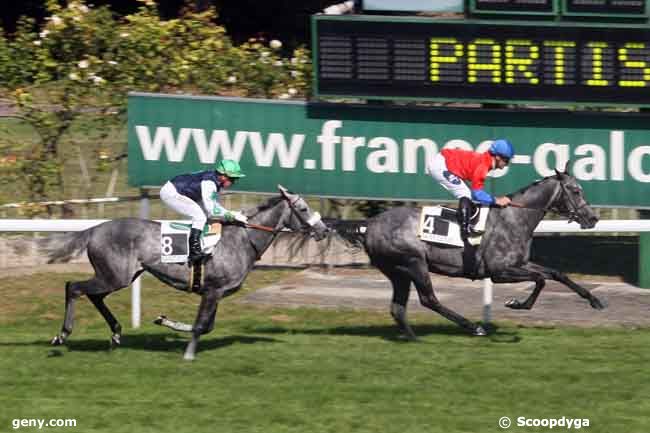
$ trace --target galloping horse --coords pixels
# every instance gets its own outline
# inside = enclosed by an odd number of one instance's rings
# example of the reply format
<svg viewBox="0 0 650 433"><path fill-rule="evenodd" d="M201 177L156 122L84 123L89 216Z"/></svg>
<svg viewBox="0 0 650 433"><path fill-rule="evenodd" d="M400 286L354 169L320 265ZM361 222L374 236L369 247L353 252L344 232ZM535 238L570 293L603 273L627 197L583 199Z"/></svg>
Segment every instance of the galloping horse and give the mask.
<svg viewBox="0 0 650 433"><path fill-rule="evenodd" d="M372 263L392 282L393 296L390 311L400 330L407 338L416 339L415 335L406 318L406 310L411 283L415 284L422 305L440 314L475 335L487 335L482 326L472 322L441 304L435 295L428 272L455 277L478 278L490 278L496 283L535 281L535 289L525 301L511 300L505 306L515 309L531 309L548 279L559 281L587 300L594 309L604 309L606 304L559 271L533 263L529 261L533 232L548 210L578 221L582 229L593 228L598 220L593 210L585 200L582 188L566 169L564 173L556 170L556 174L538 181L509 196L517 207L492 208L489 213L481 243L475 250L425 243L417 237L420 210L408 207L397 207L386 211L364 222L354 223L358 226L367 225L365 233L343 222L332 226L338 234L353 245L364 247ZM474 264L473 272L467 273L467 260Z"/></svg>
<svg viewBox="0 0 650 433"><path fill-rule="evenodd" d="M180 290L190 290L189 271L186 264L161 263L160 223L141 219L125 218L107 222L81 232L70 233L58 238L62 243L49 250L49 262L64 262L86 250L96 275L89 280L67 282L65 290L65 317L61 331L52 341L53 346L63 344L72 331L74 315L74 305L77 298L86 295L108 323L113 334L111 340L112 344L120 345L121 326L105 304L103 299L109 294L127 286L142 272L147 271L165 283ZM224 225L221 239L211 256L206 260L204 283L201 293L201 301L194 324L191 329L192 337L183 357L188 360L194 359L199 337L213 330L218 302L238 290L253 266L283 228L294 230L306 230L317 240L323 239L329 231L317 213L313 212L303 198L279 186L281 194L254 208L246 211L250 225L273 227L272 231L262 231L239 225Z"/></svg>

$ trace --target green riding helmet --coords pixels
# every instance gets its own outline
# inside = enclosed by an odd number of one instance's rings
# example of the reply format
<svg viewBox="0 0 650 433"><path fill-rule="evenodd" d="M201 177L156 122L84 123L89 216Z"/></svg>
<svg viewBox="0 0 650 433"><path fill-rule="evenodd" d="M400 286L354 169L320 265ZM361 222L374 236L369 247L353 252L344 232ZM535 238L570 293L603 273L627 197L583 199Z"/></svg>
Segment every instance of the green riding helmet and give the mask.
<svg viewBox="0 0 650 433"><path fill-rule="evenodd" d="M246 176L241 171L240 165L235 160L224 159L219 162L216 167L217 172L226 176L230 178L241 178Z"/></svg>

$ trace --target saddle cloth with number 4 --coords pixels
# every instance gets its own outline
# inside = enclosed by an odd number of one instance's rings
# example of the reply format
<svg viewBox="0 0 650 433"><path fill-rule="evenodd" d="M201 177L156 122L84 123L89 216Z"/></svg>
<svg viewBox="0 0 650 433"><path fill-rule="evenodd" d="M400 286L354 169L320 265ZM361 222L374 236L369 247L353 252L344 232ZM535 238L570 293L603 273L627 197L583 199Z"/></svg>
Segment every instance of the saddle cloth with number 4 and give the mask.
<svg viewBox="0 0 650 433"><path fill-rule="evenodd" d="M422 208L418 230L418 235L423 241L460 247L465 247L461 237L460 227L457 221L457 210L439 206L426 206ZM480 207L476 213L472 216L471 221L474 231L481 232L485 231L485 225L490 208L488 207ZM475 236L468 239L469 243L473 245L478 245L482 236Z"/></svg>

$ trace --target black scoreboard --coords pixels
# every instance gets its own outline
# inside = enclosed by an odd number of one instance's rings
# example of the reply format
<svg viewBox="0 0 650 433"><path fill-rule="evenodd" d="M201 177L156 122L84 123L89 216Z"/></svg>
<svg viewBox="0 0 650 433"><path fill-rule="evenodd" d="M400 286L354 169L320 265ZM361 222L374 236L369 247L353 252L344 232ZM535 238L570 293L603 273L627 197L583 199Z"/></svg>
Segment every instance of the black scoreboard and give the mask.
<svg viewBox="0 0 650 433"><path fill-rule="evenodd" d="M372 16L338 17L320 15L313 17L314 94L318 97L355 97L367 99L411 99L516 102L549 101L581 104L650 105L650 28L639 25L452 20L434 20L429 18Z"/></svg>
<svg viewBox="0 0 650 433"><path fill-rule="evenodd" d="M557 14L557 9L556 0L470 0L470 7L472 12L479 13L519 13L534 14L538 13L547 14Z"/></svg>
<svg viewBox="0 0 650 433"><path fill-rule="evenodd" d="M624 17L647 16L648 12L646 6L646 0L563 0L562 14L567 15L583 15L585 16L592 15L604 17Z"/></svg>
<svg viewBox="0 0 650 433"><path fill-rule="evenodd" d="M647 7L647 0L469 0L469 10L471 14L477 16L493 14L510 15L558 15L570 17L576 17L623 18L647 18L648 14Z"/></svg>

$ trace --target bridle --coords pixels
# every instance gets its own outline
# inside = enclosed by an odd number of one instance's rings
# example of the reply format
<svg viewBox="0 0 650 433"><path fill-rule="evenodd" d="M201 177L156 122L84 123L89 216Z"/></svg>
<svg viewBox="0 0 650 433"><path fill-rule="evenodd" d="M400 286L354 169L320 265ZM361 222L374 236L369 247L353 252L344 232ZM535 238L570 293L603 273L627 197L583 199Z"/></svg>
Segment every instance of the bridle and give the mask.
<svg viewBox="0 0 650 433"><path fill-rule="evenodd" d="M559 186L553 194L546 205L542 208L526 206L515 202L510 204L514 207L536 210L541 210L545 212L551 212L568 218L568 222L577 221L578 219L580 210L589 205L585 200L583 204L578 205L571 195L567 190L565 183L561 180L558 180ZM557 204L562 196L565 196L569 206L562 202L563 206Z"/></svg>
<svg viewBox="0 0 650 433"><path fill-rule="evenodd" d="M302 216L299 210L296 209L295 205L301 198L299 195L293 202L289 201L286 197L284 197L288 202L293 215L295 214L296 217L303 226L303 230L307 229L307 226L310 230L315 225L322 220L322 218L319 212L315 212L310 219L305 220ZM291 231L283 228L272 227L250 223L246 223L245 227L273 233L276 234L283 231Z"/></svg>
<svg viewBox="0 0 650 433"><path fill-rule="evenodd" d="M322 219L320 213L316 212L307 220L302 216L300 211L296 207L296 203L302 199L299 195L295 200L291 201L287 196L283 195L282 198L288 202L292 214L291 215L296 217L302 226L301 231L307 231L312 229ZM287 231L291 232L292 230L278 227L282 220L279 220L275 227L264 226L251 223L246 223L245 226L247 228L259 230L271 233L275 237L278 233ZM259 248L253 241L249 234L248 238L255 251L258 261L261 257L261 253Z"/></svg>
<svg viewBox="0 0 650 433"><path fill-rule="evenodd" d="M301 213L295 206L298 201L303 199L299 196L293 201L289 201L289 205L292 211L292 215L295 215L299 221L303 226L301 230L311 230L316 224L322 220L322 218L319 212L314 212L312 216L308 219L304 218Z"/></svg>
<svg viewBox="0 0 650 433"><path fill-rule="evenodd" d="M565 183L560 180L560 192L559 197L555 198L554 202L558 201L562 196L566 196L566 201L569 205L568 207L563 201L564 209L558 205L552 206L549 210L558 214L559 215L568 217L568 222L577 221L580 214L581 209L588 206L588 204L584 199L582 205L578 205L571 194L567 190Z"/></svg>

